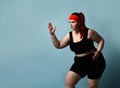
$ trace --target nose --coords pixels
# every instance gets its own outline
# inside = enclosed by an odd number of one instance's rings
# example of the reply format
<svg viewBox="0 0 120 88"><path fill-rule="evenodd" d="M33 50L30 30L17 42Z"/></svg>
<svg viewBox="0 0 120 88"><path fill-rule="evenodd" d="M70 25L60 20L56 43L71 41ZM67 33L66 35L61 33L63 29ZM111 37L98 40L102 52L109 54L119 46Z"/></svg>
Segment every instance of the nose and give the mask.
<svg viewBox="0 0 120 88"><path fill-rule="evenodd" d="M70 28L72 26L71 22L70 24Z"/></svg>

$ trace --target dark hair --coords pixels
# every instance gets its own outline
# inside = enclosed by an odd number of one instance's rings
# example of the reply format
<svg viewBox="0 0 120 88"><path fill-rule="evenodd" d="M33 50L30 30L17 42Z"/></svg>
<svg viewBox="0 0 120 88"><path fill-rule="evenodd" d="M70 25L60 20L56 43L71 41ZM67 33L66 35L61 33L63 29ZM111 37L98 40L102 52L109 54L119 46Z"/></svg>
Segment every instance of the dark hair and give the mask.
<svg viewBox="0 0 120 88"><path fill-rule="evenodd" d="M85 17L83 13L81 12L79 13L75 12L71 14L74 15L75 15L79 17L80 21L80 31L81 35L80 37L81 39L84 35L86 31L86 27L87 28L85 24Z"/></svg>

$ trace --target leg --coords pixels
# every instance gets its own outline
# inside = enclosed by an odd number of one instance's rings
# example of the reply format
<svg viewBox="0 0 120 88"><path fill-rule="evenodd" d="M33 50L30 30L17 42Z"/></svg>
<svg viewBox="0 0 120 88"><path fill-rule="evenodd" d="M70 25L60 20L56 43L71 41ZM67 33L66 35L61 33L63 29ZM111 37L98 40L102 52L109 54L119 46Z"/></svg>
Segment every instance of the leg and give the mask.
<svg viewBox="0 0 120 88"><path fill-rule="evenodd" d="M99 84L99 79L88 79L88 88L98 88Z"/></svg>
<svg viewBox="0 0 120 88"><path fill-rule="evenodd" d="M81 78L79 75L72 71L69 71L67 75L66 74L65 84L65 88L75 88L75 86L77 83Z"/></svg>

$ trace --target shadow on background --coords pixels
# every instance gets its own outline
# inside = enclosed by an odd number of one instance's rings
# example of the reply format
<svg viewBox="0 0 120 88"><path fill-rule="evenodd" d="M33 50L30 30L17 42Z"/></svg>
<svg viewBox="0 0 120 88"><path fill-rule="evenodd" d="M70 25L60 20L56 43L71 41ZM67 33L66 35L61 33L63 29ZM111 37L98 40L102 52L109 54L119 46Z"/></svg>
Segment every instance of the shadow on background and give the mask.
<svg viewBox="0 0 120 88"><path fill-rule="evenodd" d="M120 61L119 63L120 55L119 50L114 48L111 48L109 52L110 52L106 58L106 69L103 75L101 82L100 88L120 88Z"/></svg>
<svg viewBox="0 0 120 88"><path fill-rule="evenodd" d="M99 88L120 88L120 61L119 63L120 55L119 51L120 53L120 51L112 47L112 49L111 47L109 52L108 50L104 52L106 53L104 54L103 52L104 57L105 56L106 64L106 68L104 72L100 81L100 83ZM87 85L88 87L87 81L85 77L84 85L82 85L86 87L85 88L87 88ZM82 84L81 80L79 84L78 83L78 88L80 88Z"/></svg>

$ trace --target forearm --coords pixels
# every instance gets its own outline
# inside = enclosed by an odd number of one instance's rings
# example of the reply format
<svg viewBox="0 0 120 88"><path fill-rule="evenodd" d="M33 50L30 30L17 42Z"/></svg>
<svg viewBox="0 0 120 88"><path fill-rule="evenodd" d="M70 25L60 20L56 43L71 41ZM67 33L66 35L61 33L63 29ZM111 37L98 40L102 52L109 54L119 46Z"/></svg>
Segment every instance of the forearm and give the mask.
<svg viewBox="0 0 120 88"><path fill-rule="evenodd" d="M104 39L102 39L98 44L97 51L100 51L101 52L104 46Z"/></svg>
<svg viewBox="0 0 120 88"><path fill-rule="evenodd" d="M49 35L51 35L52 42L53 44L56 48L60 48L60 42L57 38L55 34L54 33Z"/></svg>

